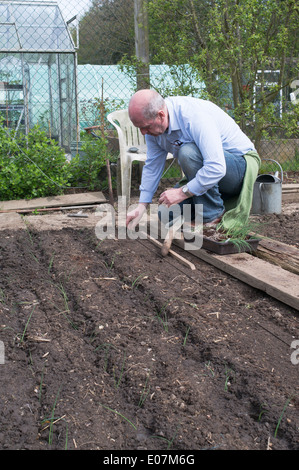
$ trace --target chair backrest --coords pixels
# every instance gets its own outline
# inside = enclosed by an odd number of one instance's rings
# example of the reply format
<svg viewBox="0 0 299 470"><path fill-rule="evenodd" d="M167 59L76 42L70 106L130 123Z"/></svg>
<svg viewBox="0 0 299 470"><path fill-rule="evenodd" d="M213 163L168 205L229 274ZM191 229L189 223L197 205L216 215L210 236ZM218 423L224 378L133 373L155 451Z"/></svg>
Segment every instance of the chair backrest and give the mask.
<svg viewBox="0 0 299 470"><path fill-rule="evenodd" d="M146 147L145 137L141 134L140 130L133 125L129 117L127 108L123 110L118 110L111 113L107 116L108 121L112 123L116 128L115 124L118 124L123 134L124 140L125 138L125 143L126 147L134 147L132 146L141 147Z"/></svg>

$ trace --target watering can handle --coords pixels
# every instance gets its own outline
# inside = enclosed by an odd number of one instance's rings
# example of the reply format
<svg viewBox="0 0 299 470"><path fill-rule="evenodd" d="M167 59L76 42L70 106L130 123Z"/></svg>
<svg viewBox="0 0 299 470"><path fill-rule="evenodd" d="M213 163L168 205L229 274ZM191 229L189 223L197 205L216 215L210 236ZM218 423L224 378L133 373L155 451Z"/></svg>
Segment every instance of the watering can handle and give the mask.
<svg viewBox="0 0 299 470"><path fill-rule="evenodd" d="M272 159L261 159L264 161L271 161L275 163L279 166L281 175L281 182L283 182L283 171L281 165L276 161Z"/></svg>

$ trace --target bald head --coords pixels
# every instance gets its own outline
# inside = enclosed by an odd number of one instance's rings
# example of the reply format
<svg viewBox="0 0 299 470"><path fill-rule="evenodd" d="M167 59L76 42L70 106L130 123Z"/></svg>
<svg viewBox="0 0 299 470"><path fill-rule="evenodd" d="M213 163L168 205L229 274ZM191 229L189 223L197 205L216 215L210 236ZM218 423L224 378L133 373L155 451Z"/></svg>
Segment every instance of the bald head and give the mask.
<svg viewBox="0 0 299 470"><path fill-rule="evenodd" d="M167 119L167 124L168 126L168 113L165 101L159 93L154 90L148 89L142 89L135 93L130 100L128 110L130 119L135 126L141 129L148 127L149 123L159 117L163 119L165 124Z"/></svg>

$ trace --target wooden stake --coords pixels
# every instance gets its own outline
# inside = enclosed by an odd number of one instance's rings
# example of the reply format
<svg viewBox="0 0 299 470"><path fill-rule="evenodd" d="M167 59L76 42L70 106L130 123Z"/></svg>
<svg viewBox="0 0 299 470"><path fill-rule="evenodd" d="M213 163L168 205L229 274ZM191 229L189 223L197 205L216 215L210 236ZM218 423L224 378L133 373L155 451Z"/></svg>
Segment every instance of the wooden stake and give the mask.
<svg viewBox="0 0 299 470"><path fill-rule="evenodd" d="M196 270L196 268L194 264L190 262L185 258L181 256L173 250L169 249L168 253L174 257L179 261L186 265L192 270ZM147 238L154 244L162 249L163 245L163 244L154 238L147 234L146 233Z"/></svg>

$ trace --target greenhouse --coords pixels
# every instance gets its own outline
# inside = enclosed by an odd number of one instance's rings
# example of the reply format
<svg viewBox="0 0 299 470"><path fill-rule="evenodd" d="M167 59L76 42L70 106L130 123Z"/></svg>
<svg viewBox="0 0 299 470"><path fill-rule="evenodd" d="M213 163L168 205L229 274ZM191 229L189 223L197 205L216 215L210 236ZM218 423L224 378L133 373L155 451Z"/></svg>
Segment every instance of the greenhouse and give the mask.
<svg viewBox="0 0 299 470"><path fill-rule="evenodd" d="M21 130L26 133L37 123L65 149L69 148L71 141L77 140L78 132L77 113L77 83L76 48L69 31L68 25L64 20L57 2L39 3L35 2L0 1L0 113L7 127Z"/></svg>

